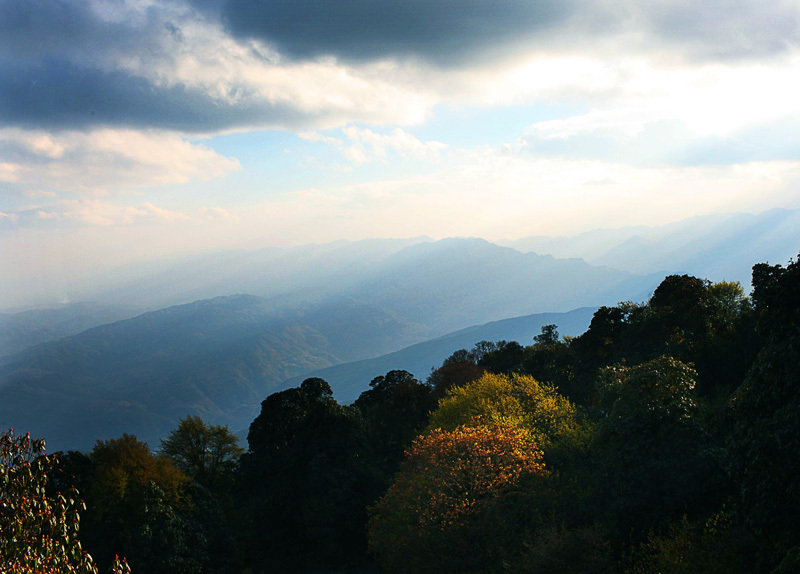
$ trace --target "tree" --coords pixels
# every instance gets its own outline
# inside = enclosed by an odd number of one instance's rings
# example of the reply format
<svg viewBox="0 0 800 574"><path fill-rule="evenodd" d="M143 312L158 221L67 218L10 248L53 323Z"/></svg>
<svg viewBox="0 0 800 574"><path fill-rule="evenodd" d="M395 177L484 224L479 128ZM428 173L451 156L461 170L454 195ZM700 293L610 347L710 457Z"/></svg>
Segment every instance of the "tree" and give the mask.
<svg viewBox="0 0 800 574"><path fill-rule="evenodd" d="M247 542L250 562L258 568L282 571L335 568L364 559L366 543L366 505L377 497L381 482L370 467L364 421L357 407L338 405L327 382L318 378L304 380L300 386L272 394L263 401L261 412L251 425L248 436L249 451L242 456L237 489L242 495L241 505L249 511Z"/></svg>
<svg viewBox="0 0 800 574"><path fill-rule="evenodd" d="M538 380L551 383L562 393L574 400L585 398L579 390L573 387L575 357L568 340L563 341L559 339L559 334L554 324L542 326L541 334L534 337L535 344L525 348L522 364L522 370Z"/></svg>
<svg viewBox="0 0 800 574"><path fill-rule="evenodd" d="M91 459L95 469L90 492L94 501L103 509L102 514L124 525L131 504L135 504L141 493L153 483L162 490L170 503L177 504L184 499L184 490L188 483L188 477L173 465L171 460L165 457L153 455L146 443L138 440L135 436L125 433L118 439L98 440L90 454Z"/></svg>
<svg viewBox="0 0 800 574"><path fill-rule="evenodd" d="M230 477L244 449L239 446L237 437L228 430L227 426L208 425L197 416L190 415L180 420L177 428L161 441L161 454L171 460L181 470L199 483L214 490L218 489L224 484L226 477Z"/></svg>
<svg viewBox="0 0 800 574"><path fill-rule="evenodd" d="M800 261L794 261L785 267L760 264L753 267L753 298L758 316L758 331L764 339L764 345L741 386L734 395L732 402L735 427L729 447L729 462L738 488L737 509L739 518L753 531L763 537L762 558L770 567L782 560L798 560L800 533L797 518L800 513L800 351Z"/></svg>
<svg viewBox="0 0 800 574"><path fill-rule="evenodd" d="M557 325L553 324L549 324L541 327L541 334L532 337L536 344L547 346L555 345L559 340L559 334L557 330Z"/></svg>
<svg viewBox="0 0 800 574"><path fill-rule="evenodd" d="M612 520L616 521L624 538L644 536L649 529L663 527L686 511L696 515L706 510L719 508L724 491L721 465L711 455L709 437L697 420L697 405L694 395L697 374L691 367L671 357L665 356L633 367L617 366L604 369L599 379L598 404L605 414L597 426L592 452L597 460L598 474L594 484L599 502Z"/></svg>
<svg viewBox="0 0 800 574"><path fill-rule="evenodd" d="M193 504L189 495L190 479L166 457L154 455L146 444L133 435L123 434L121 438L98 441L89 455L94 469L87 494L93 510L87 515L86 542L100 561L109 560L113 548L122 548L133 568L155 573L189 573L202 571L196 560L201 553L191 548L197 544L185 544L180 541L194 536L194 527L188 518L192 513ZM161 538L163 544L152 546L147 540ZM170 512L182 520L171 520ZM171 509L168 513L161 512L165 508ZM183 526L185 531L177 532Z"/></svg>
<svg viewBox="0 0 800 574"><path fill-rule="evenodd" d="M476 420L486 423L499 423L523 426L530 432L533 438L545 451L556 441L574 434L578 426L575 406L558 393L552 385L541 383L529 376L514 374L510 375L486 374L478 380L461 387L452 388L431 416L428 429L453 430L460 425Z"/></svg>
<svg viewBox="0 0 800 574"><path fill-rule="evenodd" d="M478 361L478 365L484 367L489 371L495 373L502 373L507 374L521 371L523 361L524 351L523 347L515 341L507 342L501 341L495 350L485 353L482 358Z"/></svg>
<svg viewBox="0 0 800 574"><path fill-rule="evenodd" d="M436 430L414 441L393 484L385 495L370 511L369 546L387 570L393 572L458 572L481 571L492 561L484 542L489 532L481 527L479 517L490 501L517 487L524 476L545 474L541 453L525 429L514 425L496 423L485 425L461 425L450 431Z"/></svg>
<svg viewBox="0 0 800 574"><path fill-rule="evenodd" d="M43 439L31 439L30 434L14 437L13 430L0 434L0 570L13 574L96 574L98 570L91 558L82 548L77 536L81 511L85 509L84 503L78 499L78 491L74 489L48 497L45 491L48 473L56 463L56 456L45 456ZM131 573L124 560L115 559L111 572L116 574Z"/></svg>
<svg viewBox="0 0 800 574"><path fill-rule="evenodd" d="M418 381L411 373L403 370L392 370L384 376L375 377L370 383L370 388L362 393L354 404L361 412L367 427L370 445L377 462L388 475L394 474L402 457L404 450L417 435L427 421L429 412L434 408L435 402L431 387Z"/></svg>

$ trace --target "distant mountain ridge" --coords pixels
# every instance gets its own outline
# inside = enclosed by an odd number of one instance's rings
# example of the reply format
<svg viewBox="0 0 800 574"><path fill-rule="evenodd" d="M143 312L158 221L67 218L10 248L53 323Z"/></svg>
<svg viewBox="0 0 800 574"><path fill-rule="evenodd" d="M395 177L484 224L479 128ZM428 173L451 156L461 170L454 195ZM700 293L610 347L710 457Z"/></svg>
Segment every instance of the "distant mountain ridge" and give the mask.
<svg viewBox="0 0 800 574"><path fill-rule="evenodd" d="M111 438L127 431L153 443L174 427L178 418L194 413L213 423L239 428L251 422L261 401L285 380L337 364L384 355L470 325L551 310L560 311L646 298L662 277L648 277L590 265L580 260L563 260L519 252L477 239L455 239L414 244L353 270L348 291L323 273L309 286L316 296L306 301L293 299L289 305L282 296L228 295L170 307L93 328L76 335L42 344L0 359L0 425L25 428L47 437L55 448L89 448L96 438Z"/></svg>
<svg viewBox="0 0 800 574"><path fill-rule="evenodd" d="M260 402L278 383L293 376L342 361L363 358L363 351L379 354L393 349L398 340L414 341L424 337L425 327L407 324L390 313L355 302L336 304L333 310L323 305L299 311L278 312L266 301L255 296L241 295L206 300L153 312L84 331L78 335L43 344L4 358L0 365L0 426L22 428L47 437L54 448L89 448L96 438L111 438L128 431L157 445L157 439L174 427L177 419L192 412L213 423L246 426L257 413ZM337 321L359 326L343 338Z"/></svg>
<svg viewBox="0 0 800 574"><path fill-rule="evenodd" d="M749 285L752 265L762 262L781 263L797 256L800 251L800 210L774 209L754 215L743 213L714 214L695 217L659 227L626 227L615 229L598 229L571 237L531 237L498 243L523 251L562 257L579 257L594 265L603 265L636 273L689 274L715 281L725 280L741 282L745 286Z"/></svg>
<svg viewBox="0 0 800 574"><path fill-rule="evenodd" d="M36 309L12 313L0 313L0 356L10 355L32 346L56 339L76 334L92 327L132 317L145 311L145 309L130 305L105 305L88 302L61 305L55 308Z"/></svg>
<svg viewBox="0 0 800 574"><path fill-rule="evenodd" d="M584 332L588 327L596 308L582 308L564 313L543 313L495 321L467 328L378 357L326 367L285 381L278 386L276 390L298 386L306 377L320 377L329 382L337 400L346 404L356 399L374 377L386 374L389 370L406 370L421 380L425 380L433 368L439 367L443 361L458 349L471 349L474 344L483 340L494 341L516 341L523 345L530 345L534 336L540 334L543 325L556 324L561 335L576 336Z"/></svg>

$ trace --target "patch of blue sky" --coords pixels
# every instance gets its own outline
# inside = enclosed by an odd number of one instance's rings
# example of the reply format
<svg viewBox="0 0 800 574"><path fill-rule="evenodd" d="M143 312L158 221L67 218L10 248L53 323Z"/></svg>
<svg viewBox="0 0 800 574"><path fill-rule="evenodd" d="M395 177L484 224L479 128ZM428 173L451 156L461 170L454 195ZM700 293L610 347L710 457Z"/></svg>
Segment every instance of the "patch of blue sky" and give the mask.
<svg viewBox="0 0 800 574"><path fill-rule="evenodd" d="M538 122L566 118L585 113L589 111L587 107L571 103L542 103L493 107L472 105L468 106L443 103L435 107L430 119L423 125L407 130L422 141L436 140L453 147L497 146L513 142L523 135L525 127Z"/></svg>

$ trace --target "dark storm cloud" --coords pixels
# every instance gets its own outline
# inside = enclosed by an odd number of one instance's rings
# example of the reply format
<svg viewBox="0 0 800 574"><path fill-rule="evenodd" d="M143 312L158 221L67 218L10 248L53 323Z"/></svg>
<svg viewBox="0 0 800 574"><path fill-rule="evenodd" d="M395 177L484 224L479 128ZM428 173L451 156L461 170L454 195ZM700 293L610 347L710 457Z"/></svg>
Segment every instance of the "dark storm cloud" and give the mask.
<svg viewBox="0 0 800 574"><path fill-rule="evenodd" d="M267 125L302 125L303 119L310 120L307 114L285 105L275 105L262 101L244 105L230 104L216 100L204 92L179 85L168 87L155 86L145 79L122 72L82 68L72 63L56 60L49 60L35 66L17 66L0 64L0 117L4 124L28 128L72 129L108 126L158 128L194 132L212 132L261 122Z"/></svg>
<svg viewBox="0 0 800 574"><path fill-rule="evenodd" d="M633 48L669 48L690 59L749 57L780 53L798 42L798 7L796 2L744 2L740 0L666 1L642 3L638 1L598 2L594 0L499 0L491 2L484 0L216 0L192 0L196 5L217 13L235 37L256 38L273 43L284 53L296 59L332 55L345 60L368 60L398 56L410 56L441 65L458 65L521 47L532 49L577 46L585 47L594 40L625 31L642 35L642 45Z"/></svg>
<svg viewBox="0 0 800 574"><path fill-rule="evenodd" d="M277 47L282 55L296 61L330 55L351 63L394 57L410 57L445 68L481 62L520 50L568 50L590 46L595 39L631 30L639 45L611 48L627 55L642 49L672 48L693 58L750 57L784 51L797 40L798 12L796 2L755 3L740 0L672 1L646 3L575 0L166 0L129 14L124 2L109 0L103 10L120 11L111 18L103 18L87 0L0 0L0 126L47 128L89 128L95 126L153 127L191 132L210 132L249 126L312 127L315 121L337 113L330 109L304 110L296 103L273 103L244 83L225 87L238 96L230 99L207 93L203 87L184 87L154 73L151 80L125 70L124 61L144 62L171 64L182 41L182 27L199 22L222 25L234 38L257 38Z"/></svg>
<svg viewBox="0 0 800 574"><path fill-rule="evenodd" d="M157 11L149 11L133 22L114 22L101 19L85 0L0 0L0 57L25 62L49 55L94 61L116 53L125 53L137 50L146 50L153 45L153 39L159 35L165 33Z"/></svg>
<svg viewBox="0 0 800 574"><path fill-rule="evenodd" d="M242 0L224 0L218 3L224 21L234 36L258 38L276 44L281 51L297 59L331 55L347 60L368 60L397 56L411 56L441 64L465 62L481 56L483 51L501 48L536 33L557 27L570 17L575 3L567 0L498 0L491 2L484 0L307 0L270 0L264 1ZM197 5L205 0L194 0Z"/></svg>

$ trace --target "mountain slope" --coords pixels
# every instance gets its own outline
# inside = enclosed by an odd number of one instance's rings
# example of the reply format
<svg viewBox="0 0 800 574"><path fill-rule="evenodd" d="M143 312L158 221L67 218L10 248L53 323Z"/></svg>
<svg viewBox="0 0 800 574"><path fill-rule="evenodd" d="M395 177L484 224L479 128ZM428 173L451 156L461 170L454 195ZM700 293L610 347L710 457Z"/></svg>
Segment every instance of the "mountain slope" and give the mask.
<svg viewBox="0 0 800 574"><path fill-rule="evenodd" d="M412 322L424 322L436 332L442 334L471 325L539 312L562 312L584 306L612 305L624 300L645 300L664 276L641 276L605 267L593 266L579 259L557 259L498 246L481 239L448 239L409 247L382 261L376 272L376 277L359 285L353 292L354 297L392 311Z"/></svg>
<svg viewBox="0 0 800 574"><path fill-rule="evenodd" d="M229 295L171 307L93 329L0 359L0 426L17 426L47 437L59 448L88 448L94 440L130 432L152 443L175 426L178 418L195 413L211 423L242 427L252 420L262 399L283 381L331 365L379 356L472 325L544 311L564 311L586 306L614 305L622 300L644 300L661 280L661 276L641 276L583 262L523 253L478 239L452 239L406 246L370 244L374 251L350 244L311 249L317 256L289 266L302 276L285 279L298 289L267 299L252 295ZM214 281L227 286L224 264ZM265 282L262 290L272 294L278 288ZM258 287L260 278L242 270Z"/></svg>
<svg viewBox="0 0 800 574"><path fill-rule="evenodd" d="M443 360L460 348L471 349L475 343L483 340L494 341L505 340L518 342L524 345L531 344L533 336L539 334L543 325L556 324L561 335L577 336L587 329L596 308L581 308L565 313L545 313L507 319L470 327L381 356L324 368L284 381L276 390L298 386L306 377L320 377L329 382L338 401L348 403L356 399L360 393L367 389L371 380L392 370L407 370L423 381L433 368L440 366Z"/></svg>
<svg viewBox="0 0 800 574"><path fill-rule="evenodd" d="M300 305L346 297L391 310L407 320L427 325L439 334L477 323L538 312L563 311L583 306L615 304L622 299L644 299L663 277L644 277L628 272L590 265L577 259L565 260L523 253L479 239L454 238L435 241L423 237L406 240L370 240L242 252L225 252L177 264L167 271L144 276L121 287L96 295L101 301L124 301L144 305L177 304L197 299L245 292L269 299L275 307L287 309Z"/></svg>
<svg viewBox="0 0 800 574"><path fill-rule="evenodd" d="M0 356L13 354L29 347L56 339L76 334L95 326L129 318L142 313L145 309L128 305L105 305L85 302L63 305L55 308L30 310L13 313L0 313Z"/></svg>
<svg viewBox="0 0 800 574"><path fill-rule="evenodd" d="M0 366L0 426L23 428L48 438L51 448L89 448L96 438L111 438L128 431L153 444L175 426L178 418L193 413L212 423L245 426L256 416L260 402L279 382L296 375L346 360L362 359L365 348L376 354L388 352L397 342L424 339L425 328L402 322L390 313L354 301L281 313L260 297L241 295L211 299L169 308L91 329L75 336L44 344L5 358ZM360 325L346 337L340 336L341 322Z"/></svg>

